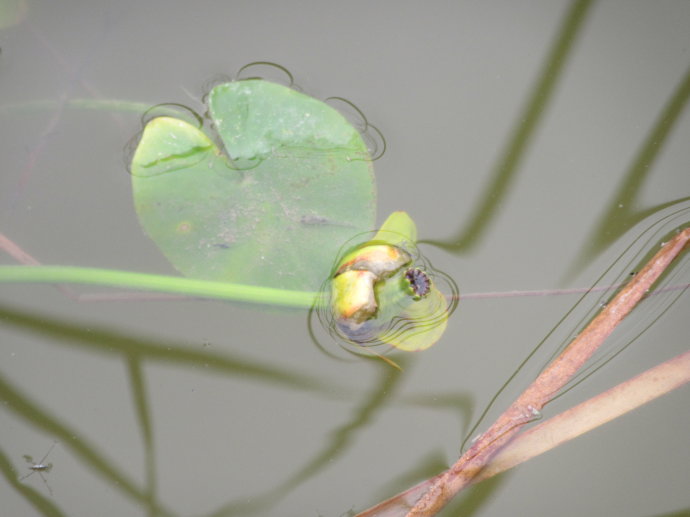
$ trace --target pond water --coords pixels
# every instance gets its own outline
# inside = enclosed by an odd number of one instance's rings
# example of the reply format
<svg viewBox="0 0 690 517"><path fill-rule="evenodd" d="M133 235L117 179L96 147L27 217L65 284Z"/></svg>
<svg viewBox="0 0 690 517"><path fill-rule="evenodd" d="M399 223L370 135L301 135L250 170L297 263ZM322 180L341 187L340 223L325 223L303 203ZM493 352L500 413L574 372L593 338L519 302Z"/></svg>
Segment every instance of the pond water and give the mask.
<svg viewBox="0 0 690 517"><path fill-rule="evenodd" d="M461 293L589 286L642 231L662 216L643 211L690 195L690 120L683 109L688 93L690 4L613 2L453 3L195 2L123 2L24 3L21 20L0 29L0 200L0 230L45 264L78 265L175 275L174 270L140 228L134 211L124 149L139 130L142 109L84 109L68 104L75 99L131 101L145 106L174 101L198 109L208 81L252 61L269 60L289 68L304 91L316 97L343 96L357 104L385 135L389 150L376 163L379 225L391 211L406 210L416 220L425 257L455 280ZM489 400L531 350L577 300L573 296L461 300L443 338L427 351L394 357L404 369L401 373L382 362L346 356L317 327L315 331L341 360L325 353L311 340L306 313L211 301L76 303L49 286L3 285L0 289L0 409L1 501L6 515L215 515L337 516L364 509L445 468L457 458L463 440ZM686 387L468 492L446 515L656 515L688 508L690 392ZM687 296L682 296L654 325L605 368L545 410L547 417L687 349ZM13 482L30 471L23 454L38 462L54 442L51 471ZM540 77L560 38L562 65ZM519 393L519 385L507 389L508 400Z"/></svg>

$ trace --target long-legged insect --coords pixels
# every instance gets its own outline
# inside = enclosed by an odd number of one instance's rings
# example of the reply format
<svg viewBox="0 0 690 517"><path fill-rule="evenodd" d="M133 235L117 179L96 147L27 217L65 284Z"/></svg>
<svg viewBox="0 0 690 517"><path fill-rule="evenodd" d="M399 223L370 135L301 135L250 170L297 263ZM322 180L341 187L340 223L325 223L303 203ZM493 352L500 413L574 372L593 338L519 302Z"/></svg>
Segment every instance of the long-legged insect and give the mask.
<svg viewBox="0 0 690 517"><path fill-rule="evenodd" d="M44 472L47 473L52 469L53 465L52 463L44 463L46 459L49 455L57 442L54 442L43 457L39 462L34 462L32 456L28 455L23 455L23 458L30 464L29 468L30 472L18 480L21 481L29 477L35 473L39 475L46 486L51 496L52 496L52 490L48 484L47 481L43 475Z"/></svg>

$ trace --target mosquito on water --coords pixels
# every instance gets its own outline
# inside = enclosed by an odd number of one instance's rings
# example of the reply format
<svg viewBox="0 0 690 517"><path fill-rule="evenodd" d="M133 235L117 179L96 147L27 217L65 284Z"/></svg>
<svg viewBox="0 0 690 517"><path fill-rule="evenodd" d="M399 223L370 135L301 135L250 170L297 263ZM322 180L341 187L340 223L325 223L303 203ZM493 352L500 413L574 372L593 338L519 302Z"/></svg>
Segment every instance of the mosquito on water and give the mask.
<svg viewBox="0 0 690 517"><path fill-rule="evenodd" d="M54 442L43 457L39 462L34 462L32 456L28 455L23 455L23 458L30 464L29 468L30 472L18 480L21 481L26 479L35 473L39 475L46 486L51 496L52 496L52 490L48 484L43 474L44 473L49 473L53 466L53 463L45 463L45 461L53 449L57 442Z"/></svg>

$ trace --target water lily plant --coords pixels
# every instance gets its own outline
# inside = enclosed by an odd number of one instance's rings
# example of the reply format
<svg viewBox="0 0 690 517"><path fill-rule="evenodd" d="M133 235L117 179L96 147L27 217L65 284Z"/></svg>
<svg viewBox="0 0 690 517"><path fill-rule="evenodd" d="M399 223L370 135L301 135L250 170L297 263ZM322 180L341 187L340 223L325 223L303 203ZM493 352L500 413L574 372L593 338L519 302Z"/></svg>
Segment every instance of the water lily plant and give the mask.
<svg viewBox="0 0 690 517"><path fill-rule="evenodd" d="M364 138L357 128L329 104L285 86L257 78L218 84L208 93L208 127L203 127L203 119L168 115L153 117L145 124L130 164L134 204L143 229L175 267L188 278L182 278L89 268L12 266L0 272L0 281L89 283L295 307L314 307L326 312L335 323L339 339L364 345L387 344L406 351L425 349L440 339L456 301L451 284L449 297L437 289L437 279L448 286L446 277L434 271L416 249L417 229L406 212L394 212L372 239L366 239L375 224L375 188L372 160ZM347 253L334 261L347 242Z"/></svg>

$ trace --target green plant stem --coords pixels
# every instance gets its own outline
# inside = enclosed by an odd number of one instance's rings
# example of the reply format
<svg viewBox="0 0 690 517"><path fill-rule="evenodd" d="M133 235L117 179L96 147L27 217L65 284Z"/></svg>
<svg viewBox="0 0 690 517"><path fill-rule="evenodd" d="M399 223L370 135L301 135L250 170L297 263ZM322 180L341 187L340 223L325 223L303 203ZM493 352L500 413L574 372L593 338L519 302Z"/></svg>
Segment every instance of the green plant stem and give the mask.
<svg viewBox="0 0 690 517"><path fill-rule="evenodd" d="M116 112L131 112L140 114L145 112L152 107L153 104L115 99L100 99L78 98L68 100L64 103L66 107L91 110L98 110ZM60 107L60 102L53 100L38 100L12 104L0 105L0 112L10 112L14 111L18 112L29 111L55 109ZM170 113L176 113L172 109Z"/></svg>
<svg viewBox="0 0 690 517"><path fill-rule="evenodd" d="M227 283L178 277L104 269L63 266L7 266L0 266L0 283L38 283L61 284L65 283L88 284L186 295L190 296L303 308L309 308L322 297L319 292L291 291L266 287Z"/></svg>

